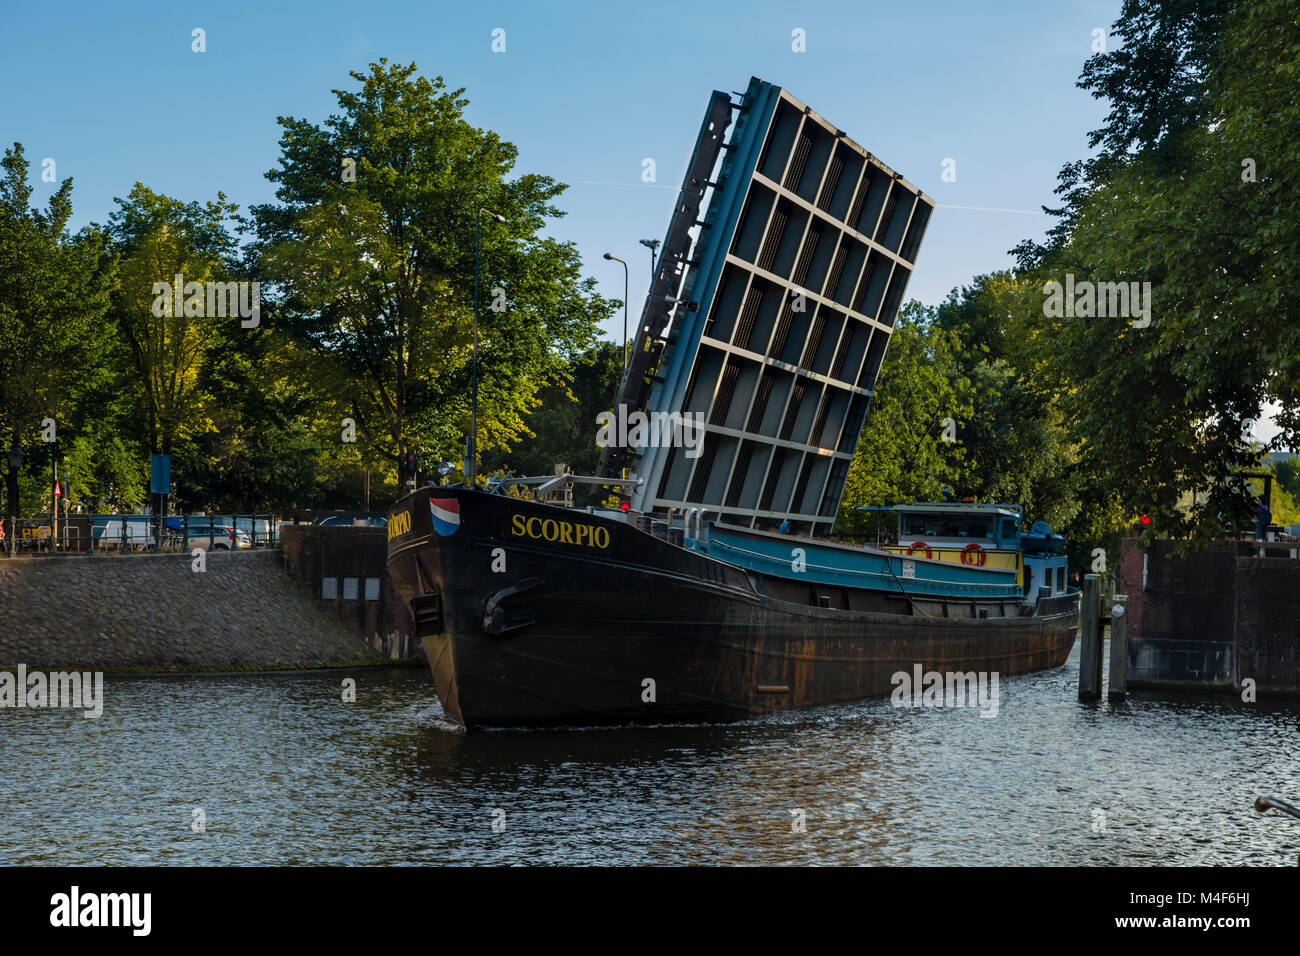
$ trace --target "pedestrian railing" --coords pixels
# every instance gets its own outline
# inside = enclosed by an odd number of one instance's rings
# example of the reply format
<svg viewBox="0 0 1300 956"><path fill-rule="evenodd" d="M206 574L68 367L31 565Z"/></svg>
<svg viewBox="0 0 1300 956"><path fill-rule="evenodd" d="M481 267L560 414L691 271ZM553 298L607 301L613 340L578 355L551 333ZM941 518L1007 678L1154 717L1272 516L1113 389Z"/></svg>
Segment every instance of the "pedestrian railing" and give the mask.
<svg viewBox="0 0 1300 956"><path fill-rule="evenodd" d="M0 556L33 556L55 554L75 554L92 555L158 552L190 552L194 550L240 550L277 547L280 521L272 514L231 514L174 516L96 514L67 516L58 520L56 533L51 518L3 519L0 523L4 533L0 546Z"/></svg>

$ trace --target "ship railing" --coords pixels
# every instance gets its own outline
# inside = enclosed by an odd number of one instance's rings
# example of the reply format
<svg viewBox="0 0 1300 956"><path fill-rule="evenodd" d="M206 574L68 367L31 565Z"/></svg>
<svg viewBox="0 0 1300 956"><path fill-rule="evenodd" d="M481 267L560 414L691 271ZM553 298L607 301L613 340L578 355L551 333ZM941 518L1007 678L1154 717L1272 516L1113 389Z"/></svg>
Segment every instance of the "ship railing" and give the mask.
<svg viewBox="0 0 1300 956"><path fill-rule="evenodd" d="M910 583L930 584L967 591L987 592L996 597L1014 597L1019 595L996 593L992 592L1005 592L1008 587L1019 587L1013 584L974 584L944 581L939 579L917 577L905 579ZM892 569L884 572L851 569L807 563L806 568L836 573L897 580L897 575ZM777 563L783 563L781 559L776 558L771 555L753 551L730 544L715 537L709 541L709 548L721 547L731 551L760 558ZM1014 569L994 569L1009 571Z"/></svg>
<svg viewBox="0 0 1300 956"><path fill-rule="evenodd" d="M490 493L502 493L506 487L531 487L537 500L545 500L559 493L570 491L575 485L590 486L605 486L613 488L632 490L641 486L644 478L624 479L577 475L567 472L544 476L497 476L487 481L486 490ZM566 495L566 503L571 504L571 498Z"/></svg>
<svg viewBox="0 0 1300 956"><path fill-rule="evenodd" d="M942 560L948 563L954 563L950 558L960 559L967 551L968 544L978 544L985 555L1002 557L1010 556L1014 562L1009 569L1019 570L1018 556L1023 552L1009 548L999 548L983 541L971 541L964 544L927 541L928 548L932 554L931 560ZM906 545L896 544L881 544L877 549L906 557L917 557L919 553L913 554Z"/></svg>

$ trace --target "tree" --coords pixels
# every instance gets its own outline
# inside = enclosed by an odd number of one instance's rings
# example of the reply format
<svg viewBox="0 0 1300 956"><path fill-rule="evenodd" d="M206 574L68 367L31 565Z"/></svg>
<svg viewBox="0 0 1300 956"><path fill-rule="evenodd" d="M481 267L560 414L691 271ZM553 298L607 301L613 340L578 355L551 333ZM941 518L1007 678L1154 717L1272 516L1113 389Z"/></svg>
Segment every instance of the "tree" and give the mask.
<svg viewBox="0 0 1300 956"><path fill-rule="evenodd" d="M481 207L506 217L482 216L478 444L481 451L503 446L526 432L525 414L537 405L539 388L561 375L570 357L593 341L598 322L611 313L613 304L593 293L594 279L580 279L577 249L539 234L561 211L551 204L566 188L545 175L526 174L510 179L517 157L517 147L464 121L464 90L448 90L442 79L416 77L416 68L379 61L366 73L352 72L361 89L335 92L342 112L320 125L282 116L281 160L267 177L277 184L278 205L255 206L256 252L265 275L276 283L285 324L315 360L313 375L335 383L335 411L356 421L372 452L394 462L407 447L458 460L469 425L476 232Z"/></svg>
<svg viewBox="0 0 1300 956"><path fill-rule="evenodd" d="M70 508L82 507L94 511L132 511L145 503L149 477L148 461L137 446L117 433L110 421L87 421L71 441L64 457L66 478L66 500Z"/></svg>
<svg viewBox="0 0 1300 956"><path fill-rule="evenodd" d="M1285 458L1278 458L1273 461L1272 468L1277 478L1278 482L1293 499L1300 498L1300 461L1293 456Z"/></svg>
<svg viewBox="0 0 1300 956"><path fill-rule="evenodd" d="M960 440L946 440L952 434L947 419L954 424L971 416L972 383L962 374L956 353L961 346L957 335L934 324L934 312L912 299L899 313L875 392L871 412L862 433L847 478L836 528L842 533L861 533L873 525L856 508L944 498L944 487L956 484L966 454Z"/></svg>
<svg viewBox="0 0 1300 956"><path fill-rule="evenodd" d="M526 420L532 438L516 447L485 458L485 470L502 469L523 475L550 474L555 464L565 462L573 473L591 475L595 473L600 451L596 441L598 414L612 408L615 393L622 376L624 355L621 344L602 340L577 358L561 380L546 385L539 392L539 405Z"/></svg>
<svg viewBox="0 0 1300 956"><path fill-rule="evenodd" d="M108 330L104 317L117 264L102 255L105 239L97 229L86 228L71 236L66 228L71 214L72 179L64 179L43 210L32 208L28 165L21 144L15 143L0 163L5 173L0 183L0 253L6 266L0 272L0 434L4 441L8 514L18 515L19 473L8 465L8 448L20 447L28 450L28 466L44 466L54 453L50 444L38 441L46 417L54 420L56 438L86 391L94 387L102 373Z"/></svg>
<svg viewBox="0 0 1300 956"><path fill-rule="evenodd" d="M1122 41L1117 48L1094 54L1085 64L1077 86L1111 103L1105 124L1088 135L1088 148L1102 147L1094 157L1066 164L1058 175L1056 194L1063 197L1062 207L1042 209L1058 218L1045 245L1026 240L1012 250L1022 269L1034 269L1068 242L1079 210L1097 184L1105 183L1108 173L1123 165L1131 155L1155 156L1166 171L1173 171L1182 161L1179 144L1185 132L1206 123L1208 112L1205 99L1206 81L1216 62L1216 46L1236 0L1126 0L1111 32Z"/></svg>
<svg viewBox="0 0 1300 956"><path fill-rule="evenodd" d="M190 291L173 287L179 274L184 285L231 281L235 243L224 222L238 210L219 193L216 201L187 203L158 193L137 182L126 200L115 198L119 208L108 217L113 250L120 259L120 283L112 306L134 373L130 379L143 407L147 446L152 451L170 454L179 442L209 428L209 407L199 383L199 374L209 353L224 332L241 321L239 315L206 316L208 297L200 290L201 308L190 308Z"/></svg>
<svg viewBox="0 0 1300 956"><path fill-rule="evenodd" d="M1243 519L1248 496L1233 474L1257 460L1246 434L1267 401L1283 408L1276 446L1292 445L1300 432L1300 294L1291 278L1300 268L1300 190L1290 172L1300 160L1300 105L1293 94L1300 65L1300 27L1289 4L1276 0L1250 4L1128 0L1115 30L1134 42L1127 52L1094 56L1080 84L1113 101L1107 125L1091 135L1103 151L1062 182L1068 204L1047 247L1019 246L1022 265L1034 267L1036 279L1150 282L1153 306L1149 326L1130 317L1040 316L1032 333L1046 378L1054 382L1069 432L1104 498L1116 500L1128 514L1151 513L1160 532L1202 541Z"/></svg>
<svg viewBox="0 0 1300 956"><path fill-rule="evenodd" d="M1030 284L1005 271L976 277L971 285L952 292L936 312L935 324L957 336L956 362L971 384L971 416L958 424L958 434L967 456L956 486L960 494L980 501L1020 504L1032 520L1045 520L1058 530L1066 529L1079 513L1077 456L1063 426L1053 390L1038 387L1033 352L1025 348L1028 313L1041 304Z"/></svg>

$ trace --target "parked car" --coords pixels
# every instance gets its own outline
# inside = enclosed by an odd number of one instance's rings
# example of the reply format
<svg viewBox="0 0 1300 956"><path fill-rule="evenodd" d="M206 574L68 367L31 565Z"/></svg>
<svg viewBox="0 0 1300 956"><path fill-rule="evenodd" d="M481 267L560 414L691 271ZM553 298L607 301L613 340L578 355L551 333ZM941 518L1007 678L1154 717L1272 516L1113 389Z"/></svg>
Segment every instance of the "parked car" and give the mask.
<svg viewBox="0 0 1300 956"><path fill-rule="evenodd" d="M165 522L167 530L169 546L179 549L186 546L185 536L188 531L188 548L206 550L210 547L215 550L231 550L252 548L252 539L248 532L207 518L190 518L187 525L183 518L168 518Z"/></svg>

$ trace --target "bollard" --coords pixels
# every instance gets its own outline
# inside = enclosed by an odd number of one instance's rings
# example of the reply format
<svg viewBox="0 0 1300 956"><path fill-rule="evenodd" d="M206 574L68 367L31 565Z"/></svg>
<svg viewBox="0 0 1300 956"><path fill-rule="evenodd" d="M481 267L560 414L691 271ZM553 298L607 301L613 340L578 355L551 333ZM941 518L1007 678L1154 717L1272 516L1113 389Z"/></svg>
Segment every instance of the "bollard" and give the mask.
<svg viewBox="0 0 1300 956"><path fill-rule="evenodd" d="M1081 642L1078 699L1083 702L1097 700L1100 695L1101 650L1100 645L1101 630L1098 618L1098 574L1089 574L1084 577L1082 590L1080 616L1080 636Z"/></svg>
<svg viewBox="0 0 1300 956"><path fill-rule="evenodd" d="M1124 594L1114 594L1111 609L1108 700L1122 700L1126 695L1127 645L1127 606L1128 596Z"/></svg>

